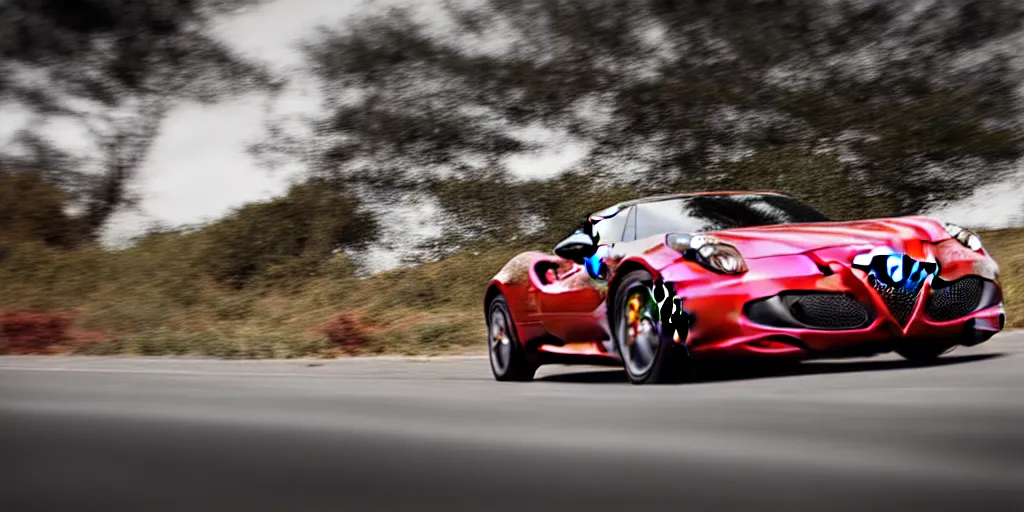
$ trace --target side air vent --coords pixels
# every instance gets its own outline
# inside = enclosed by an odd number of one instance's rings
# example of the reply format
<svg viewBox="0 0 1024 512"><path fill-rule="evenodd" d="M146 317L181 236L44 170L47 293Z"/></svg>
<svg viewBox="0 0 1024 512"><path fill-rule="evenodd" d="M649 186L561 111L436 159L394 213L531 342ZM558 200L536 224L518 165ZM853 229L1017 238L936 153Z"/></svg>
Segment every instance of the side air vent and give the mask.
<svg viewBox="0 0 1024 512"><path fill-rule="evenodd" d="M788 292L783 294L748 302L744 308L744 314L751 320L760 324L778 327L826 330L848 330L866 327L872 319L870 312L851 295L841 293L819 292Z"/></svg>
<svg viewBox="0 0 1024 512"><path fill-rule="evenodd" d="M927 305L927 314L936 321L948 321L964 317L981 308L997 304L1001 299L998 289L994 283L978 276L967 276L954 281L944 281L936 279L933 285L933 292Z"/></svg>

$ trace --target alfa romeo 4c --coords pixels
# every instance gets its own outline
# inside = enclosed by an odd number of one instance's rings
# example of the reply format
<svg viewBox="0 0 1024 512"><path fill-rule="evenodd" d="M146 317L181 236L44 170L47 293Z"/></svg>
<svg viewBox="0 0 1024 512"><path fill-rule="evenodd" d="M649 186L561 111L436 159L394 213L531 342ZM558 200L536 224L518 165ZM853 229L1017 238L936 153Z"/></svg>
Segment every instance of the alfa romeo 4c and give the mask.
<svg viewBox="0 0 1024 512"><path fill-rule="evenodd" d="M620 203L587 216L581 227L554 247L554 255L529 251L512 258L491 281L484 295L491 367L496 380L530 381L541 364L601 363L622 364L631 383L679 382L691 375L692 365L713 358L753 358L787 360L871 355L894 351L908 360L933 360L958 345L970 346L986 341L1003 328L1005 317L997 267L975 232L921 216L830 223L818 210L789 196L772 192L718 192L651 197Z"/></svg>

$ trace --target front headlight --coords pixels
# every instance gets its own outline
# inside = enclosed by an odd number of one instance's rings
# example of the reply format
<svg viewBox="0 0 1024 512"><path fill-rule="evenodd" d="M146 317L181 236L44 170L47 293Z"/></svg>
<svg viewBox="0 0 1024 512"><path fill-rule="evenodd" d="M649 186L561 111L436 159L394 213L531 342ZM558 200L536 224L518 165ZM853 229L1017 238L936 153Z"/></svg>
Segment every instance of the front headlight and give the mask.
<svg viewBox="0 0 1024 512"><path fill-rule="evenodd" d="M946 230L949 234L963 245L973 251L979 251L982 247L982 243L980 238L977 234L970 230L947 222L944 226Z"/></svg>
<svg viewBox="0 0 1024 512"><path fill-rule="evenodd" d="M666 237L666 244L681 253L689 259L696 261L707 269L720 273L732 275L741 274L748 270L748 266L737 248L709 235L698 235L670 234Z"/></svg>

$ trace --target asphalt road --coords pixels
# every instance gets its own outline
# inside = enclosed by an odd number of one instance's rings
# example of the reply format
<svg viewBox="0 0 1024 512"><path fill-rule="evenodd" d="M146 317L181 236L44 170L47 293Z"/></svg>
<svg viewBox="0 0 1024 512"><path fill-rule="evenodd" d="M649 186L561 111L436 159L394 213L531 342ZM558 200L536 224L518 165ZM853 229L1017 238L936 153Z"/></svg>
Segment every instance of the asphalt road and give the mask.
<svg viewBox="0 0 1024 512"><path fill-rule="evenodd" d="M712 380L680 386L632 387L619 371L599 368L545 367L538 383L504 384L492 381L484 358L409 360L383 358L321 361L222 361L179 359L0 357L0 510L477 510L776 510L1024 510L1024 331L1003 334L980 346L956 351L938 364L916 368L891 357L802 364L796 369L763 372L723 369Z"/></svg>

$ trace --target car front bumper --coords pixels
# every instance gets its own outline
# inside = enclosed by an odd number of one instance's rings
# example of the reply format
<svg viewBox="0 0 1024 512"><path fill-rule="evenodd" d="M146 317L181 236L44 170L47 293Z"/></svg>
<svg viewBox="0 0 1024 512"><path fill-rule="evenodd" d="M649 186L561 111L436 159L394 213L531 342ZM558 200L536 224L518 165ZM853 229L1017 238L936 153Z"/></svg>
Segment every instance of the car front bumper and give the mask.
<svg viewBox="0 0 1024 512"><path fill-rule="evenodd" d="M964 272L955 275L955 279L976 278L984 281L986 289L975 308L953 318L939 320L935 318L937 292L930 277L922 286L920 291L897 312L891 297L888 303L868 275L849 265L830 263L824 271L821 264L805 255L750 260L750 270L743 276L701 279L682 263L662 271L664 279L679 282L676 288L686 311L693 319L685 344L691 356L698 358L755 356L803 359L822 357L856 356L887 352L905 343L927 343L953 345L973 345L985 341L1004 327L1006 317L997 280ZM794 293L851 297L865 309L866 317L860 325L841 327L800 326L788 319L767 323L763 316L756 321L750 314L750 305L768 299Z"/></svg>

